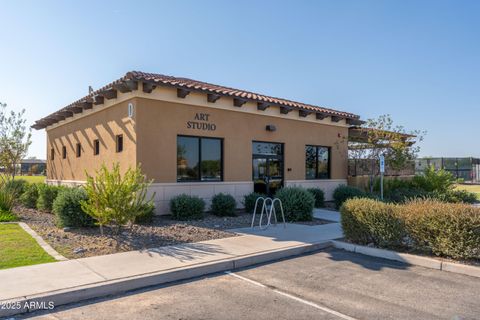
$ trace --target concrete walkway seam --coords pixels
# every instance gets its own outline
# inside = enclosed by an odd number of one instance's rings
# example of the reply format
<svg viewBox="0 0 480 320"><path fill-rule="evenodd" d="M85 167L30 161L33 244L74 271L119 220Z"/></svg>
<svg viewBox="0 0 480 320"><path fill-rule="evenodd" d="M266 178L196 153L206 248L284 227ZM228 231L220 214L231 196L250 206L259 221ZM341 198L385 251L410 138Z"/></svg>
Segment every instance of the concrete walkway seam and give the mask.
<svg viewBox="0 0 480 320"><path fill-rule="evenodd" d="M363 246L336 240L331 240L330 242L333 247L347 251L366 255L400 262L412 265L443 271L461 274L480 278L480 267L439 260L437 259L404 253L401 253L389 250L375 248Z"/></svg>
<svg viewBox="0 0 480 320"><path fill-rule="evenodd" d="M35 239L35 240L41 247L41 248L58 261L65 261L70 260L60 254L52 247L32 229L25 223L19 221L18 225L31 236Z"/></svg>
<svg viewBox="0 0 480 320"><path fill-rule="evenodd" d="M6 301L1 301L2 305L8 302L19 302L22 307L18 309L0 309L0 317L5 317L23 313L38 311L40 306L53 302L55 307L90 299L115 295L138 289L185 280L216 273L232 270L281 259L296 256L332 246L330 242L327 240L318 243L304 244L242 256L238 256L176 269L145 274L131 277L99 282L92 284L65 289L52 291L36 295L20 297Z"/></svg>

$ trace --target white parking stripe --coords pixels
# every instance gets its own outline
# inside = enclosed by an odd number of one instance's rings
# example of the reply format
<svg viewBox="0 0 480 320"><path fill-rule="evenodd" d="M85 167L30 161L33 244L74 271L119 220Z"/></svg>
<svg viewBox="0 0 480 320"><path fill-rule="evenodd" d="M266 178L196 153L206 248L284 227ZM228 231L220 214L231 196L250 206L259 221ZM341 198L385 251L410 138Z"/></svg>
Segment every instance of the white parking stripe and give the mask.
<svg viewBox="0 0 480 320"><path fill-rule="evenodd" d="M225 271L225 273L231 276L257 286L268 289L276 293L302 303L323 311L331 314L343 319L348 320L357 320L357 319L341 313L326 307L319 305L315 303L292 295L274 288L271 288L259 282L252 280L229 271Z"/></svg>

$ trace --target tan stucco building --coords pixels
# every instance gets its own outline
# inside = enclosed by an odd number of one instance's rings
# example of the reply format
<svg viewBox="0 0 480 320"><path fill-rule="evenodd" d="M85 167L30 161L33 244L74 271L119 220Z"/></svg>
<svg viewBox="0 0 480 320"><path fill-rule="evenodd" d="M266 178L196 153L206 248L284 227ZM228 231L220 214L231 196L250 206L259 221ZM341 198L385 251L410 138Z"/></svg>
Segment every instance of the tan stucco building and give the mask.
<svg viewBox="0 0 480 320"><path fill-rule="evenodd" d="M158 213L167 213L169 200L174 196L183 193L199 196L207 201L215 194L222 192L232 194L240 205L244 195L255 190L273 194L280 186L297 185L323 188L328 200L334 188L347 182L347 143L349 128L359 122L359 117L353 114L210 84L193 80L139 72L129 72L125 76L35 123L34 128L47 130L47 183L78 185L85 181L85 173L93 174L104 162L108 165L119 161L122 170L140 164L147 177L154 180L152 187Z"/></svg>

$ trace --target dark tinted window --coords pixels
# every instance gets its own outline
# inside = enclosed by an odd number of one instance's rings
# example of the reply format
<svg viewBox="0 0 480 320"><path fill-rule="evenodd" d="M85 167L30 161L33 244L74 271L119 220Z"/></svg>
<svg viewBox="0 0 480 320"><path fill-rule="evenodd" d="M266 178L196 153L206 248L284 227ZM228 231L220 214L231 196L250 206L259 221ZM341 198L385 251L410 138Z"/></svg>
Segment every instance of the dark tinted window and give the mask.
<svg viewBox="0 0 480 320"><path fill-rule="evenodd" d="M64 145L62 148L62 158L65 159L66 159L67 151L66 153L66 148Z"/></svg>
<svg viewBox="0 0 480 320"><path fill-rule="evenodd" d="M204 138L179 136L177 139L177 181L222 181L222 140L214 138Z"/></svg>
<svg viewBox="0 0 480 320"><path fill-rule="evenodd" d="M79 157L81 156L81 145L82 144L78 143L76 145L76 156Z"/></svg>
<svg viewBox="0 0 480 320"><path fill-rule="evenodd" d="M116 152L122 152L123 150L123 135L117 135L116 138Z"/></svg>
<svg viewBox="0 0 480 320"><path fill-rule="evenodd" d="M306 162L306 179L330 179L330 147L314 146L306 146L305 150Z"/></svg>
<svg viewBox="0 0 480 320"><path fill-rule="evenodd" d="M54 150L52 147L50 151L50 156L51 160L54 160L55 154Z"/></svg>
<svg viewBox="0 0 480 320"><path fill-rule="evenodd" d="M252 152L253 154L262 155L281 155L283 154L282 145L283 144L277 143L257 142L253 142L252 145Z"/></svg>
<svg viewBox="0 0 480 320"><path fill-rule="evenodd" d="M97 138L95 141L94 139L94 155L98 155L100 150L100 146L99 141Z"/></svg>

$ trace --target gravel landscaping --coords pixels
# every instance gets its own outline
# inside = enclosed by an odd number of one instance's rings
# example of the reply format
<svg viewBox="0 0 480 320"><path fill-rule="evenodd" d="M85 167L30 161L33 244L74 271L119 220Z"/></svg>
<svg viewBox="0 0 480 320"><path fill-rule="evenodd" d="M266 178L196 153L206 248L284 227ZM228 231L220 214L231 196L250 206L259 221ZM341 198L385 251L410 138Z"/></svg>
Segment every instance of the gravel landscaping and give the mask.
<svg viewBox="0 0 480 320"><path fill-rule="evenodd" d="M236 228L249 227L251 222L251 214L241 213L234 217L219 217L208 214L203 220L181 221L172 220L169 216L156 216L152 223L138 224L128 227L124 227L117 236L112 228L105 227L103 237L100 233L99 228L87 228L65 229L56 227L54 214L18 206L14 208L14 212L56 250L67 258L76 258L110 254L134 250L139 250L183 243L189 243L236 236L236 234L225 230ZM328 223L320 218L303 224L311 225Z"/></svg>

